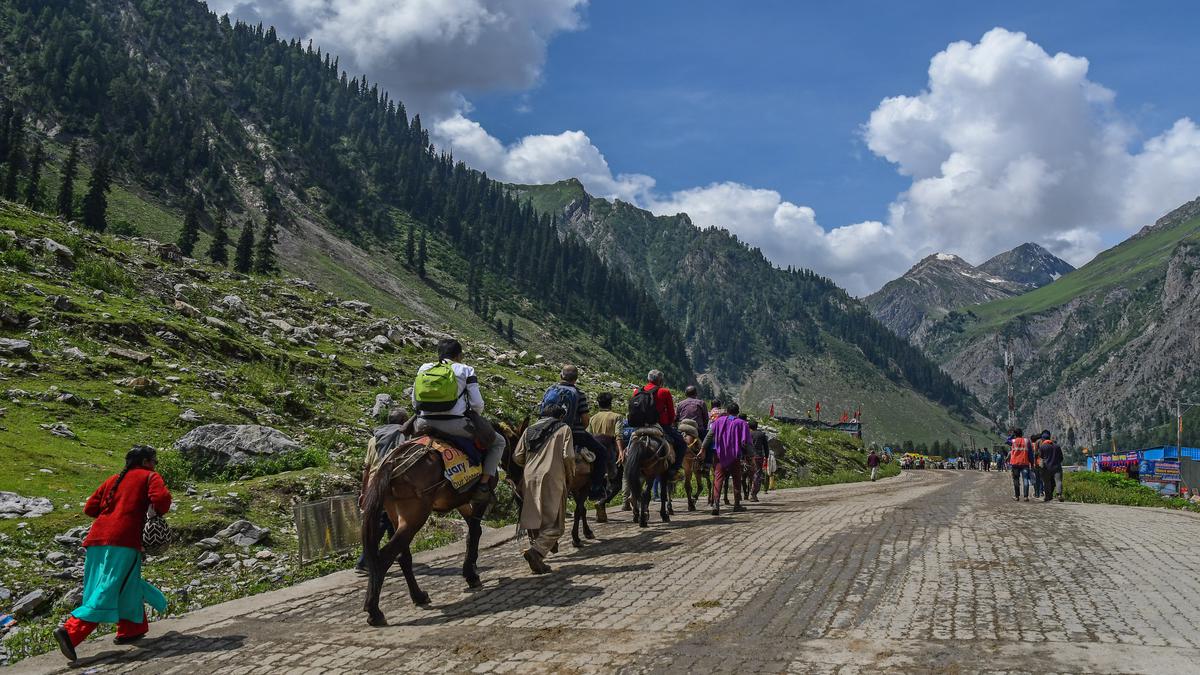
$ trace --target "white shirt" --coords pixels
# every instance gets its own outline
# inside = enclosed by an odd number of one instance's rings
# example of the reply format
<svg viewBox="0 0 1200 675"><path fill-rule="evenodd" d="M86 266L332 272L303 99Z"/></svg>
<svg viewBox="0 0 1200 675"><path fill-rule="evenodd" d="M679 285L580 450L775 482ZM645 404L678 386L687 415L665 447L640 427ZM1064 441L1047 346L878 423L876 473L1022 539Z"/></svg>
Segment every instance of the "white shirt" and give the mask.
<svg viewBox="0 0 1200 675"><path fill-rule="evenodd" d="M484 403L473 367L452 361L451 368L455 375L458 382L458 391L460 395L452 408L444 412L428 413L433 415L465 416L468 404L476 412L482 414L484 410ZM419 374L438 364L437 362L424 363L418 370ZM414 391L412 401L415 410L417 406ZM466 396L461 396L465 388Z"/></svg>

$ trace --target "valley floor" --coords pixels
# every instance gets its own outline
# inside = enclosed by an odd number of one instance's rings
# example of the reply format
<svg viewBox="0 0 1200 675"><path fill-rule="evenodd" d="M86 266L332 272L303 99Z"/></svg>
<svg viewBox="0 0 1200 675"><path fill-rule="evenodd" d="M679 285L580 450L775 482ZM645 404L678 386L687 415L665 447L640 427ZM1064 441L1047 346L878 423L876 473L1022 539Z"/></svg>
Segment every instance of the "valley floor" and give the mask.
<svg viewBox="0 0 1200 675"><path fill-rule="evenodd" d="M729 672L975 672L1187 672L1200 662L1200 618L1185 610L1200 602L1200 561L1185 551L1200 535L1200 518L1188 513L1096 505L1012 503L1007 474L925 471L883 481L774 492L744 513L719 518L681 512L674 522L639 531L624 514L596 529L603 542L550 558L556 572L544 577L532 577L509 540L483 553L484 589L466 594L456 552L445 549L419 557L418 575L434 602L428 610L411 606L401 578L389 577L382 604L392 626L368 629L362 611L363 581L347 572L153 624L151 637L134 649L96 640L81 647L81 668L91 672L494 672L724 671ZM58 653L19 662L13 673L67 671Z"/></svg>

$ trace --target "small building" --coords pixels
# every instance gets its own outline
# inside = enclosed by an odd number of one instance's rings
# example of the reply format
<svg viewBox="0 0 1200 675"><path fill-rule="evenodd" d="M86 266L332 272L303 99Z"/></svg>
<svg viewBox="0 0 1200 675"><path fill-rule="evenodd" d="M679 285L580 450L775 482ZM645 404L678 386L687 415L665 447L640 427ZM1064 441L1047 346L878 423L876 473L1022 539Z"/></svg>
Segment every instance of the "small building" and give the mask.
<svg viewBox="0 0 1200 675"><path fill-rule="evenodd" d="M1101 453L1087 458L1088 471L1107 471L1124 473L1164 495L1184 495L1200 493L1200 448L1169 446L1158 446L1138 450L1114 453Z"/></svg>

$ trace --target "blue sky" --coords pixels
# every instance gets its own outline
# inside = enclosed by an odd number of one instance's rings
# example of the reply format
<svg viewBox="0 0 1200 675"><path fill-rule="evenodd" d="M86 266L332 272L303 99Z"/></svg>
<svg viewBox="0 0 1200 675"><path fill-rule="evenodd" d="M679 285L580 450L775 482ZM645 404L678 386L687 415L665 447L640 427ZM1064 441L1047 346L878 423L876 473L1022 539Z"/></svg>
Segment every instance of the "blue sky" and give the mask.
<svg viewBox="0 0 1200 675"><path fill-rule="evenodd" d="M1023 32L1050 52L1064 51L1089 58L1091 78L1118 92L1117 106L1153 134L1197 110L1195 75L1200 59L1195 27L1200 24L1200 4L1113 2L1015 2L993 3L935 2L806 3L773 1L736 3L612 0L588 6L585 29L561 34L551 41L542 83L524 94L473 93L473 118L506 143L531 134L583 128L616 171L650 174L668 191L727 179L779 191L787 199L814 207L824 224L833 225L883 218L887 205L908 183L888 162L873 155L861 141L860 128L881 98L916 92L925 86L930 57L954 40L974 41L996 25Z"/></svg>
<svg viewBox="0 0 1200 675"><path fill-rule="evenodd" d="M438 144L501 180L542 183L575 175L596 195L626 199L658 213L688 212L697 224L724 226L763 250L778 264L812 267L858 294L868 293L933 251L954 252L975 263L1026 241L1036 241L1077 265L1200 192L1200 129L1192 123L1197 97L1193 83L1200 55L1194 35L1200 9L1189 3L1141 2L725 2L658 0L213 0L214 9L281 26L281 34L309 38L342 56L342 63L377 80L427 120Z"/></svg>

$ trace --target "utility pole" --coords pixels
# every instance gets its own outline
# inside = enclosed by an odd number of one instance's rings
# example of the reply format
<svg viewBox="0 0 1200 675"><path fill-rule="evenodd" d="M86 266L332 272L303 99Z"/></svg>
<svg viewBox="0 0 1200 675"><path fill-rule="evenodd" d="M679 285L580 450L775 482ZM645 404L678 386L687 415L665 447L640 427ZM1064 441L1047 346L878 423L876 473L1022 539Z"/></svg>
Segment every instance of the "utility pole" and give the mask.
<svg viewBox="0 0 1200 675"><path fill-rule="evenodd" d="M1007 388L1008 416L1008 432L1016 427L1015 416L1014 370L1014 361L1011 349L1011 338L1005 337L1004 360Z"/></svg>

